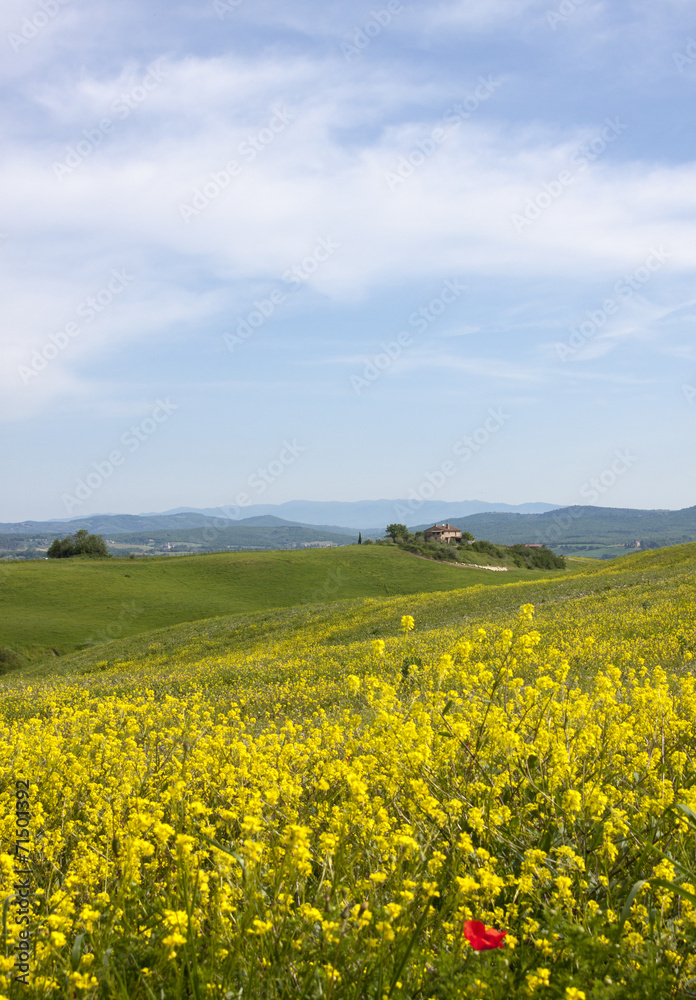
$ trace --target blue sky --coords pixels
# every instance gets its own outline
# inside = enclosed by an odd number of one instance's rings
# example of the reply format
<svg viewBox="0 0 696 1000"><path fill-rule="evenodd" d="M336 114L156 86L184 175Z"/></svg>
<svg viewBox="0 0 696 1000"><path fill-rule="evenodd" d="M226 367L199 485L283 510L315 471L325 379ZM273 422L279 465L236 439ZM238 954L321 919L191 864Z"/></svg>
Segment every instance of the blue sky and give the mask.
<svg viewBox="0 0 696 1000"><path fill-rule="evenodd" d="M676 508L694 505L696 182L695 152L696 26L687 0L615 3L478 0L447 2L133 2L8 0L0 12L3 154L0 185L2 521L213 505L249 502L403 497L430 482L438 499Z"/></svg>

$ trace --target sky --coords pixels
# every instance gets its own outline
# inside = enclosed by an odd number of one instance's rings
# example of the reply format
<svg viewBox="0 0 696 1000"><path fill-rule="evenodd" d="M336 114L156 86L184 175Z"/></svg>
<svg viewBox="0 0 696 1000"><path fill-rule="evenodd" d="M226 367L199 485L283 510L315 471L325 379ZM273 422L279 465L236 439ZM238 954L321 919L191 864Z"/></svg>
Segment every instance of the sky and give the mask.
<svg viewBox="0 0 696 1000"><path fill-rule="evenodd" d="M0 522L233 504L408 497L676 509L696 504L693 467L696 408L696 152L696 22L689 0L598 2L590 0L312 0L119 0L9 0L0 8L2 157L0 161L0 470Z"/></svg>

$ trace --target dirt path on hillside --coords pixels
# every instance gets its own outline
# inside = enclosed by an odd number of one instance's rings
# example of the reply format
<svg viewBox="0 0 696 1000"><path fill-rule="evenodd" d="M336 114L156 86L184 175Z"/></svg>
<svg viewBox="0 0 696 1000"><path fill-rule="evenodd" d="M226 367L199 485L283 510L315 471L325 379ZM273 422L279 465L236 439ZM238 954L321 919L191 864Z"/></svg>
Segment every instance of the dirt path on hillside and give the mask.
<svg viewBox="0 0 696 1000"><path fill-rule="evenodd" d="M415 558L444 565L453 566L465 569L478 569L491 571L504 572L508 572L508 567L504 567L485 565L469 564L458 562L451 562L447 560L438 560L434 559L414 553L408 552L407 554Z"/></svg>

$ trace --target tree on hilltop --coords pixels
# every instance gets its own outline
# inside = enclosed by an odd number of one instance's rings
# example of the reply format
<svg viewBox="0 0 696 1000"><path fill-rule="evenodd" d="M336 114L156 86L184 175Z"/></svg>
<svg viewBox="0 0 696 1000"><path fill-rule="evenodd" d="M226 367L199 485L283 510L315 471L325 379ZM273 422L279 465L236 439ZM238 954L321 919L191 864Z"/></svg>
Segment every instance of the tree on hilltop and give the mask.
<svg viewBox="0 0 696 1000"><path fill-rule="evenodd" d="M405 524L395 523L387 525L385 533L395 542L399 539L407 540L410 536L410 532Z"/></svg>
<svg viewBox="0 0 696 1000"><path fill-rule="evenodd" d="M55 538L47 552L48 558L67 558L80 555L95 557L110 557L104 538L99 535L91 534L85 529L80 529L75 534L62 539Z"/></svg>

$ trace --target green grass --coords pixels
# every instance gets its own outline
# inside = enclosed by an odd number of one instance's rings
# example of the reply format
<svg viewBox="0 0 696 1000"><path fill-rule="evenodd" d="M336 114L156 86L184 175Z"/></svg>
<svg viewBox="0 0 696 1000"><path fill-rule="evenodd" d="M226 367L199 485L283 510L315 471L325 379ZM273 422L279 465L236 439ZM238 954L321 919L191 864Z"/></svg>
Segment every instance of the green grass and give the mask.
<svg viewBox="0 0 696 1000"><path fill-rule="evenodd" d="M352 547L325 550L221 553L198 556L101 560L75 559L10 563L0 566L0 644L35 660L53 654L64 655L84 647L125 638L156 629L218 616L365 597L383 597L459 589L478 585L497 586L504 575L418 559L394 548L378 546ZM518 570L504 574L505 583L559 575Z"/></svg>
<svg viewBox="0 0 696 1000"><path fill-rule="evenodd" d="M692 584L696 553L696 543L638 554L604 564L590 559L569 559L566 572L542 573L523 571L507 575L452 569L449 574L460 587L381 597L355 597L295 606L280 606L189 621L149 631L142 630L58 659L49 657L20 672L22 677L91 673L100 665L139 660L180 665L207 657L260 650L269 643L291 641L298 634L329 646L399 635L400 616L411 613L417 620L419 631L462 626L482 618L506 622L524 602L536 604L539 621L570 615L592 605L605 608L610 600L616 609L617 627L621 627L622 606L632 601L637 587L647 603L646 616L655 613L677 583ZM386 559L402 561L407 558L396 550L367 550L370 559L381 551ZM329 557L329 551L302 554ZM424 560L413 560L429 569Z"/></svg>

